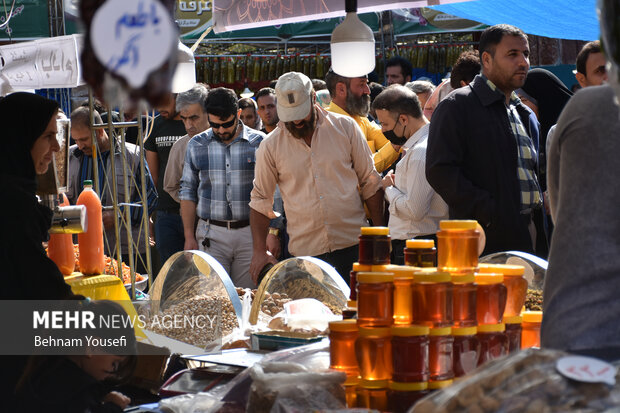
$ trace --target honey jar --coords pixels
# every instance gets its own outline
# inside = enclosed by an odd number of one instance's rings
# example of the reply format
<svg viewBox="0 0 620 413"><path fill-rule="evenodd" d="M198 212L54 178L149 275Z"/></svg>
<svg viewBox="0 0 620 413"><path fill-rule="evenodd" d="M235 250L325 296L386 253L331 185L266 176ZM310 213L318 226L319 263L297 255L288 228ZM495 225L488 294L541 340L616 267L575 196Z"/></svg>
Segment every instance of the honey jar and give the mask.
<svg viewBox="0 0 620 413"><path fill-rule="evenodd" d="M411 239L406 241L404 252L405 265L417 267L437 267L437 250L435 246L434 240L418 239Z"/></svg>
<svg viewBox="0 0 620 413"><path fill-rule="evenodd" d="M359 263L363 265L381 265L390 263L391 241L388 227L361 227L361 234L359 237Z"/></svg>
<svg viewBox="0 0 620 413"><path fill-rule="evenodd" d="M452 330L450 327L443 327L439 328L431 328L429 332L429 382L451 379L454 377L453 366L453 344L454 340L451 334Z"/></svg>
<svg viewBox="0 0 620 413"><path fill-rule="evenodd" d="M453 379L446 379L448 380L433 381L429 381L428 386L429 393L446 388L453 384Z"/></svg>
<svg viewBox="0 0 620 413"><path fill-rule="evenodd" d="M479 366L488 361L507 355L509 348L508 338L505 332L505 326L502 322L497 324L493 324L479 325L477 328L477 335L480 342L480 356L478 362Z"/></svg>
<svg viewBox="0 0 620 413"><path fill-rule="evenodd" d="M348 377L357 377L359 374L359 369L355 352L355 344L358 334L358 328L356 320L342 320L340 321L333 321L329 323L330 359L330 368L344 371Z"/></svg>
<svg viewBox="0 0 620 413"><path fill-rule="evenodd" d="M429 378L429 328L426 326L411 326L393 326L391 330L392 338L392 380L399 382L426 382Z"/></svg>
<svg viewBox="0 0 620 413"><path fill-rule="evenodd" d="M413 321L413 285L414 275L417 270L413 267L392 265L394 266L390 266L390 270L394 275L393 315L394 324L401 325L410 325Z"/></svg>
<svg viewBox="0 0 620 413"><path fill-rule="evenodd" d="M519 351L521 349L522 331L522 316L516 315L518 316L504 316L503 321L505 325L505 331L508 338L509 344L509 352Z"/></svg>
<svg viewBox="0 0 620 413"><path fill-rule="evenodd" d="M477 367L480 353L480 342L477 336L477 327L452 327L452 334L454 338L453 349L453 369L455 377L461 377L471 372Z"/></svg>
<svg viewBox="0 0 620 413"><path fill-rule="evenodd" d="M352 271L350 273L350 279L349 283L350 291L350 295L349 299L353 301L357 301L357 273L362 272L372 272L372 265L363 265L359 263L353 263L352 267Z"/></svg>
<svg viewBox="0 0 620 413"><path fill-rule="evenodd" d="M473 220L442 220L440 223L440 230L437 234L438 244L438 269L452 273L471 273L475 271L478 265L478 256L479 234L477 230L477 221Z"/></svg>
<svg viewBox="0 0 620 413"><path fill-rule="evenodd" d="M478 325L487 324L497 324L502 322L506 302L507 290L503 283L504 277L500 274L485 273L485 274L475 274L475 281L477 285L476 294L476 308Z"/></svg>
<svg viewBox="0 0 620 413"><path fill-rule="evenodd" d="M389 383L388 380L366 380L362 379L358 387L357 396L357 407L377 410L381 412L387 411L388 407L388 395L387 397Z"/></svg>
<svg viewBox="0 0 620 413"><path fill-rule="evenodd" d="M540 347L540 331L543 315L542 311L524 311L522 314L522 333L521 348L524 349L532 347Z"/></svg>
<svg viewBox="0 0 620 413"><path fill-rule="evenodd" d="M357 274L358 287L357 302L357 322L359 327L390 327L393 323L393 290L394 286L393 281L394 278L393 273L383 272L361 272Z"/></svg>
<svg viewBox="0 0 620 413"><path fill-rule="evenodd" d="M476 295L477 287L475 283L475 278L473 273L459 275L451 275L451 279L453 286L453 322L455 327L471 327L477 325L477 304Z"/></svg>
<svg viewBox="0 0 620 413"><path fill-rule="evenodd" d="M414 274L413 295L413 324L420 325L426 325L430 327L448 327L453 325L453 309L452 286L450 273L444 272L429 272L422 271Z"/></svg>
<svg viewBox="0 0 620 413"><path fill-rule="evenodd" d="M343 385L345 390L345 394L346 406L349 408L355 408L357 405L357 392L360 381L360 378L357 376L353 377L347 377L347 378Z"/></svg>
<svg viewBox="0 0 620 413"><path fill-rule="evenodd" d="M372 328L360 327L358 331L358 337L355 344L355 353L360 371L360 375L363 380L390 380L392 377L392 361L391 338L390 328Z"/></svg>
<svg viewBox="0 0 620 413"><path fill-rule="evenodd" d="M503 282L507 290L507 295L506 306L504 312L504 316L519 316L526 299L528 286L528 282L524 277L525 268L520 265L490 264L480 263L478 273L496 273L501 274L505 277Z"/></svg>
<svg viewBox="0 0 620 413"><path fill-rule="evenodd" d="M406 383L392 381L389 383L388 402L388 408L390 412L397 413L404 413L419 400L428 394L428 382L404 382Z"/></svg>

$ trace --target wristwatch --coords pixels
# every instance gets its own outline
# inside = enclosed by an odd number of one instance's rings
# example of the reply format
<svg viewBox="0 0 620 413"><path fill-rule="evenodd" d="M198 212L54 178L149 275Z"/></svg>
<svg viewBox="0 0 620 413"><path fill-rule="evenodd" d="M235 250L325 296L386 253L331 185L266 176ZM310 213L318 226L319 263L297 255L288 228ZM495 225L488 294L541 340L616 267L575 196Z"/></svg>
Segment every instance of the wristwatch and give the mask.
<svg viewBox="0 0 620 413"><path fill-rule="evenodd" d="M276 236L276 237L279 236L279 229L275 228L269 228L269 234Z"/></svg>

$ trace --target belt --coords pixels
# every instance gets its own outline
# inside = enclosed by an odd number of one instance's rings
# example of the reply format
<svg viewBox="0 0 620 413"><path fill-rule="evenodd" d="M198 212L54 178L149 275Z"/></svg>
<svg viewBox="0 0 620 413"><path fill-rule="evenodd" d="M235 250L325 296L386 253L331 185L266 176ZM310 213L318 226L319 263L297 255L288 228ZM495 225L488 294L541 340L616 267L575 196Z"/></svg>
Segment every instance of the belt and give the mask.
<svg viewBox="0 0 620 413"><path fill-rule="evenodd" d="M217 226L224 227L230 230L231 229L237 229L246 227L250 224L249 220L227 221L222 221L214 220L208 219L210 220L204 220L209 224L215 225Z"/></svg>

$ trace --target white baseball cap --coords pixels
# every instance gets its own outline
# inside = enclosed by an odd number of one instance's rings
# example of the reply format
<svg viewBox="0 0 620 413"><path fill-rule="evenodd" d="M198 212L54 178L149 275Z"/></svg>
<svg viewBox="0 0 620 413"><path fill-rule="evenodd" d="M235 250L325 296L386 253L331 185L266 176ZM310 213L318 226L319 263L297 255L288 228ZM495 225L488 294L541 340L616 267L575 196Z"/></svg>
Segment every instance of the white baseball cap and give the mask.
<svg viewBox="0 0 620 413"><path fill-rule="evenodd" d="M279 119L284 122L298 121L307 117L310 112L312 104L311 96L313 88L311 80L304 74L297 72L289 72L282 75L278 80L275 87L277 102L277 111Z"/></svg>

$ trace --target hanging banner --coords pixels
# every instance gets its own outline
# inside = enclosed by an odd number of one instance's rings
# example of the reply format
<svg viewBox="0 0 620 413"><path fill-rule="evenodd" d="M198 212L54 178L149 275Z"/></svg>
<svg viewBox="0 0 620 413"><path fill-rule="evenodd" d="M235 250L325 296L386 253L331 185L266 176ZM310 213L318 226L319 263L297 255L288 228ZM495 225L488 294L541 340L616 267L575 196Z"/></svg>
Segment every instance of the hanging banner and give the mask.
<svg viewBox="0 0 620 413"><path fill-rule="evenodd" d="M479 31L484 30L488 26L472 20L463 19L457 16L446 14L430 8L422 8L418 9L402 9L392 10L392 18L394 34L397 36L448 32L471 31Z"/></svg>
<svg viewBox="0 0 620 413"><path fill-rule="evenodd" d="M37 38L49 37L48 8L48 0L34 0L8 1L0 2L0 40L30 40Z"/></svg>
<svg viewBox="0 0 620 413"><path fill-rule="evenodd" d="M193 1L177 0L175 11L175 19L179 27L181 36L187 38L198 38L212 23L212 0L199 0Z"/></svg>
<svg viewBox="0 0 620 413"><path fill-rule="evenodd" d="M214 31L218 33L235 30L260 27L288 23L305 22L313 20L337 17L345 15L343 0L218 0L214 6L213 14L214 20ZM392 0L358 0L358 13L375 12L400 8L413 8L467 1L471 0L424 0L396 2Z"/></svg>

